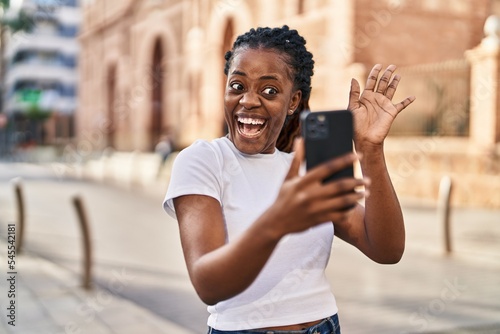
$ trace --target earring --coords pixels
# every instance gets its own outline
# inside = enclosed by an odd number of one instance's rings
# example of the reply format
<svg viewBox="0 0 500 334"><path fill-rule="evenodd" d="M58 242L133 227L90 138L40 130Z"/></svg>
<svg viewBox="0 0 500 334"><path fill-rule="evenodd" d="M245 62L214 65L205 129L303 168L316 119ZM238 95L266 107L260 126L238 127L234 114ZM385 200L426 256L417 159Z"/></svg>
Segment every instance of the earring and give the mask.
<svg viewBox="0 0 500 334"><path fill-rule="evenodd" d="M292 110L291 108L288 113L290 115L292 115L294 112L293 108Z"/></svg>

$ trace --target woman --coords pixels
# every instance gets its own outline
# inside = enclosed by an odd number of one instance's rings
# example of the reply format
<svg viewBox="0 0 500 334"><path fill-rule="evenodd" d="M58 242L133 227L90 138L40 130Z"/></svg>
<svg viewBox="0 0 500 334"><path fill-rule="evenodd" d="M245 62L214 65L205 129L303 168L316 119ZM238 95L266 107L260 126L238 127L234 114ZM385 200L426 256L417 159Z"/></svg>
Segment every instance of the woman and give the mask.
<svg viewBox="0 0 500 334"><path fill-rule="evenodd" d="M371 72L362 95L357 80L352 80L348 107L353 113L355 124L355 149L364 156L360 163L365 179L347 178L327 184L322 183L323 179L353 163L357 159L353 153L332 160L305 173L299 172L304 155L302 143L298 140L300 113L308 108L314 62L311 53L306 50L305 41L296 31L284 26L280 28L257 28L239 36L226 56L225 72L227 80L224 102L228 136L210 141L198 141L181 152L175 160L171 180L164 203L165 210L178 220L184 256L192 283L201 299L209 306L208 333L340 333L336 302L324 274L329 257L334 234L359 249L371 259L380 263L397 263L404 251L404 224L401 210L384 162L383 142L396 115L413 101L413 96L395 105L391 101L401 77L392 76L396 66L390 65L379 79L380 65L376 65ZM368 199L367 192L355 191L359 187L369 188L372 194ZM365 197L365 208L357 203ZM293 145L296 151L290 154Z"/></svg>

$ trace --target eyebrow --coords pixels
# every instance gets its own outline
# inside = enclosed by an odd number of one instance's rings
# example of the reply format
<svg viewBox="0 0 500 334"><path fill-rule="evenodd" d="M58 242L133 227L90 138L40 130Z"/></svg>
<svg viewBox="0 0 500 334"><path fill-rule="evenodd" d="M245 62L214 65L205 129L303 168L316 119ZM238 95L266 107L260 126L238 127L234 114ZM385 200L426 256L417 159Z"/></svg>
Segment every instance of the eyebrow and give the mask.
<svg viewBox="0 0 500 334"><path fill-rule="evenodd" d="M258 78L261 80L274 80L278 81L278 77L274 75L265 75ZM246 77L247 76L246 73L236 70L235 70L230 74L244 76Z"/></svg>

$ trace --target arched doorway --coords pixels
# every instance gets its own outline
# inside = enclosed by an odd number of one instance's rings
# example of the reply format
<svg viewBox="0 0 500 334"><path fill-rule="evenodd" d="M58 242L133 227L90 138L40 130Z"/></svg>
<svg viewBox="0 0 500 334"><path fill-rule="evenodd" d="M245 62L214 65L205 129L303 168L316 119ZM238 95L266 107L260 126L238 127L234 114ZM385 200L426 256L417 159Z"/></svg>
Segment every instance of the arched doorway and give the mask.
<svg viewBox="0 0 500 334"><path fill-rule="evenodd" d="M227 22L224 32L224 38L222 46L222 54L221 58L223 62L222 67L223 69L225 65L225 60L224 56L227 51L231 50L235 37L234 34L234 27L233 20L229 19ZM225 120L224 116L223 118L222 132L224 136L228 133L228 129ZM226 82L225 77L223 81L222 79L222 91L224 94L225 90Z"/></svg>
<svg viewBox="0 0 500 334"><path fill-rule="evenodd" d="M106 146L109 147L115 148L115 134L116 130L115 121L115 110L116 88L116 65L113 65L108 69L106 81L107 89L107 98L105 126L106 132Z"/></svg>
<svg viewBox="0 0 500 334"><path fill-rule="evenodd" d="M164 55L161 41L157 40L154 47L151 71L151 85L152 89L151 94L151 102L150 133L150 148L152 151L162 135L164 129L163 124L163 109L164 99L163 94L164 80L164 76L166 72L163 60Z"/></svg>

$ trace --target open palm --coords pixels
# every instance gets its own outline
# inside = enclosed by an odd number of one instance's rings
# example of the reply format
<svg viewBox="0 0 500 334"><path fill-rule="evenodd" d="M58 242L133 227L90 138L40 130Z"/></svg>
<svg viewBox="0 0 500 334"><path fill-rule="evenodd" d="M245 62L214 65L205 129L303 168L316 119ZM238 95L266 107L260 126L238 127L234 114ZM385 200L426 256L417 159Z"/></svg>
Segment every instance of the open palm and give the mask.
<svg viewBox="0 0 500 334"><path fill-rule="evenodd" d="M354 121L354 139L356 146L366 144L381 145L386 137L395 118L398 114L415 100L414 96L409 97L394 105L392 99L395 93L401 77L398 75L392 76L396 68L396 65L389 65L379 80L379 75L382 67L379 63L372 68L367 79L364 91L360 95L360 86L357 80L353 79L351 85L348 108L353 113Z"/></svg>

